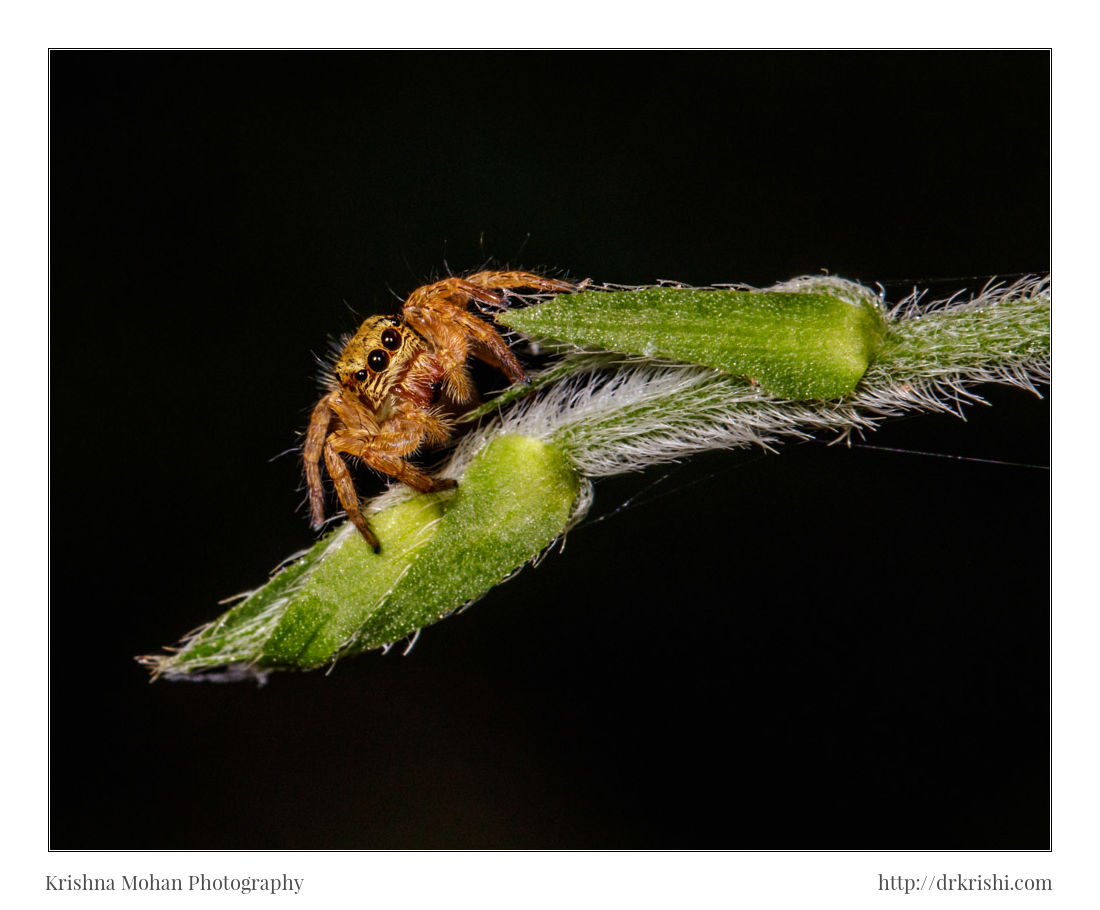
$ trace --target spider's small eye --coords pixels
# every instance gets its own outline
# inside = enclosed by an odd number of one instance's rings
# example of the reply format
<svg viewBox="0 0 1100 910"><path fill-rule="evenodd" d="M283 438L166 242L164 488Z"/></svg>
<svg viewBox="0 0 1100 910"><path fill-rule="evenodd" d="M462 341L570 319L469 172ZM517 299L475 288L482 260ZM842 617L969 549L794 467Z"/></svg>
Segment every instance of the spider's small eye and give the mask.
<svg viewBox="0 0 1100 910"><path fill-rule="evenodd" d="M375 349L370 352L367 358L367 363L371 370L378 372L385 370L389 362L389 355L384 351L380 349Z"/></svg>
<svg viewBox="0 0 1100 910"><path fill-rule="evenodd" d="M389 328L382 333L381 338L382 345L388 350L393 351L400 347L401 341L401 337L397 330Z"/></svg>
<svg viewBox="0 0 1100 910"><path fill-rule="evenodd" d="M367 369L361 369L355 373L355 379L361 382L366 380L369 375Z"/></svg>

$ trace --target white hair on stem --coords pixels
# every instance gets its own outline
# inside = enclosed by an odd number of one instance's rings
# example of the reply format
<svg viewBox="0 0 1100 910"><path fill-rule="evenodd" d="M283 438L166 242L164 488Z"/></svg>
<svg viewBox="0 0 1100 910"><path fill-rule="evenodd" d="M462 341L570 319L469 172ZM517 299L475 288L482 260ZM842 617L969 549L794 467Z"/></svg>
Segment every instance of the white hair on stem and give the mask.
<svg viewBox="0 0 1100 910"><path fill-rule="evenodd" d="M972 387L984 383L1001 383L1038 393L1037 384L1050 382L1050 295L1048 278L1029 278L1008 286L990 285L972 299L960 303L957 298L927 303L916 293L889 310L889 337L852 396L833 400L796 401L772 396L751 382L713 369L628 357L609 370L606 356L575 354L576 372L504 410L497 421L462 440L442 473L459 479L471 457L497 434L512 433L555 441L567 451L581 475L592 478L637 470L712 449L758 445L770 449L784 438L808 438L827 430L845 440L852 431L873 430L881 419L914 410L961 413L962 404L982 401ZM854 301L879 298L863 286L837 278L809 276L775 286L774 291L826 292Z"/></svg>

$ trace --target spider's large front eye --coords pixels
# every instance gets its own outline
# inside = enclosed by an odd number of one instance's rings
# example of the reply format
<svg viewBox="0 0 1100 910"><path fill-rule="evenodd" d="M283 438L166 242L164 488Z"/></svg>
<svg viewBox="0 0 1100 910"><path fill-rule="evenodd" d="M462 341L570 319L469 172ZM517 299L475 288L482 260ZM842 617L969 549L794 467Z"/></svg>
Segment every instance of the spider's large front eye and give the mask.
<svg viewBox="0 0 1100 910"><path fill-rule="evenodd" d="M381 338L382 345L388 350L393 351L400 347L401 341L400 335L396 329L388 328L382 333Z"/></svg>
<svg viewBox="0 0 1100 910"><path fill-rule="evenodd" d="M376 349L370 352L367 358L367 363L371 370L378 372L385 370L389 362L389 356L384 350Z"/></svg>

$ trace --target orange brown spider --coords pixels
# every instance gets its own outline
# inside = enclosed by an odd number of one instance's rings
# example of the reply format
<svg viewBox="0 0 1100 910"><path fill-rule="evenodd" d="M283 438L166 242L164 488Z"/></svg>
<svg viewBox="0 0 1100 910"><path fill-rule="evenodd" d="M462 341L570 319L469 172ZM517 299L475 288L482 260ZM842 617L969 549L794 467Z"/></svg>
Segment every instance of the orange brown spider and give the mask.
<svg viewBox="0 0 1100 910"><path fill-rule="evenodd" d="M351 473L342 456L351 455L423 493L453 488L454 480L436 480L405 460L423 446L440 445L452 435L448 416L468 405L475 394L466 362L471 355L503 372L512 382L527 382L527 374L496 330L467 310L469 303L498 309L504 306L502 290L526 288L541 292L565 292L574 288L568 283L518 271L483 271L465 278L448 278L415 290L407 299L399 316L369 317L344 348L334 366L331 391L320 400L312 412L303 452L313 528L318 529L324 521L324 493L319 463L322 457L344 511L376 553L381 547L362 511Z"/></svg>

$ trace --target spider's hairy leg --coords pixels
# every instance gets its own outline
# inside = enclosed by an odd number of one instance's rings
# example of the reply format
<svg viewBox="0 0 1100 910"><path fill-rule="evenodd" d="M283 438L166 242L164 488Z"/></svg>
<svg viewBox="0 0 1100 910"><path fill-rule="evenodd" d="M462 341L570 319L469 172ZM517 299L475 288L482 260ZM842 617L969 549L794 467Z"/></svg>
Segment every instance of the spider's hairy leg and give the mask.
<svg viewBox="0 0 1100 910"><path fill-rule="evenodd" d="M420 313L427 318L422 321L410 321L421 334L431 338L434 346L432 360L441 372L445 390L450 400L464 405L475 397L474 387L467 366L471 339L469 330L464 320L471 319L481 327L492 329L461 309L450 308L450 304L443 303Z"/></svg>
<svg viewBox="0 0 1100 910"><path fill-rule="evenodd" d="M418 289L406 301L406 309L425 305L437 300L445 300L463 311L471 301L492 310L499 310L505 308L505 296L494 291L522 289L526 288L538 291L563 293L575 290L576 286L570 282L546 278L532 273L520 271L482 271L465 278L449 278Z"/></svg>
<svg viewBox="0 0 1100 910"><path fill-rule="evenodd" d="M538 291L564 293L575 290L576 286L569 282L548 278L524 271L482 271L469 276L463 280L468 285L490 289L513 289L530 288ZM483 362L502 371L514 382L528 382L529 378L521 368L517 371L518 363L508 347L494 329L491 339L474 334L475 345L472 354ZM480 296L470 292L470 298L484 303ZM503 300L498 298L497 309L504 306ZM492 343L494 339L501 342L500 346Z"/></svg>
<svg viewBox="0 0 1100 910"><path fill-rule="evenodd" d="M358 496L349 470L339 453L336 446L344 431L338 431L329 437L324 446L324 459L329 473L332 478L339 500L349 518L376 554L380 552L380 544L362 512Z"/></svg>
<svg viewBox="0 0 1100 910"><path fill-rule="evenodd" d="M573 283L555 279L551 279L531 273L522 271L483 271L469 276L464 280L470 284L491 289L509 289L530 288L540 291L564 293L572 291L576 288Z"/></svg>
<svg viewBox="0 0 1100 910"><path fill-rule="evenodd" d="M303 460L307 483L312 529L317 530L322 526L324 519L324 494L319 463L323 455L325 439L334 417L333 404L336 393L330 393L319 401L312 412L303 448Z"/></svg>
<svg viewBox="0 0 1100 910"><path fill-rule="evenodd" d="M329 438L336 450L359 458L375 470L393 477L421 492L434 492L454 486L454 481L437 481L406 461L407 456L414 454L425 441L436 444L450 438L450 428L431 411L417 408L407 408L381 422L378 431L372 434L349 431L336 432Z"/></svg>
<svg viewBox="0 0 1100 910"><path fill-rule="evenodd" d="M476 356L502 371L513 382L527 381L526 373L496 329L467 310L468 301L474 300L499 306L501 301L494 292L458 279L448 279L413 292L403 310L403 317L416 331L432 341L444 370L449 391L457 402L469 401L473 392L465 366L472 341Z"/></svg>
<svg viewBox="0 0 1100 910"><path fill-rule="evenodd" d="M436 492L456 487L454 479L436 480L407 461L406 456L413 454L425 440L434 444L444 441L451 435L448 425L429 410L410 409L381 422L377 432L349 429L338 430L329 436L324 447L325 461L341 502L349 518L376 552L380 552L380 545L362 512L358 496L347 466L341 456L347 454L358 458L375 470L392 477L420 492Z"/></svg>

